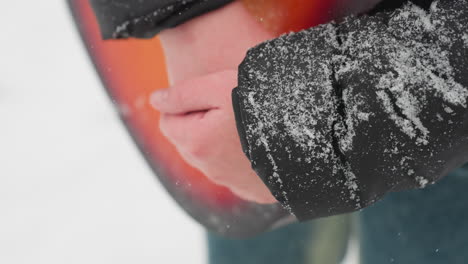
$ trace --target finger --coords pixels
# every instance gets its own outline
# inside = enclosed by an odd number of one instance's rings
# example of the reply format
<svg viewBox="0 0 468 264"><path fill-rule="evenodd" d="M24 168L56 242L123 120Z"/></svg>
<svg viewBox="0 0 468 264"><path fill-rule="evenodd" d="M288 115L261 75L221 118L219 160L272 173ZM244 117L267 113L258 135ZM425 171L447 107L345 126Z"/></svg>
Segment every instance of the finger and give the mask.
<svg viewBox="0 0 468 264"><path fill-rule="evenodd" d="M160 121L160 128L163 133L177 148L179 150L197 157L206 157L213 147L212 143L219 140L222 133L222 126L220 126L220 110L213 110L203 114L181 115L162 114Z"/></svg>
<svg viewBox="0 0 468 264"><path fill-rule="evenodd" d="M178 115L192 112L205 111L215 108L217 108L229 98L231 90L236 86L237 80L237 71L233 70L228 70L226 71L218 72L200 77L200 78L184 81L167 89L157 91L152 94L150 99L152 106L163 113Z"/></svg>

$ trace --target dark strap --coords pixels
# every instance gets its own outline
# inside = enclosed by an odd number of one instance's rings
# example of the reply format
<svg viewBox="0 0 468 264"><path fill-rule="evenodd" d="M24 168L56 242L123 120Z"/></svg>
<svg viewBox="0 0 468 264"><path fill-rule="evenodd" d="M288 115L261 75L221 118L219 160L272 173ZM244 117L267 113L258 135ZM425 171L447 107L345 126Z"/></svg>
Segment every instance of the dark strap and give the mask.
<svg viewBox="0 0 468 264"><path fill-rule="evenodd" d="M154 36L164 29L171 28L183 23L195 17L223 6L234 0L89 0L94 10L100 26L103 39L136 37L139 38L150 38Z"/></svg>

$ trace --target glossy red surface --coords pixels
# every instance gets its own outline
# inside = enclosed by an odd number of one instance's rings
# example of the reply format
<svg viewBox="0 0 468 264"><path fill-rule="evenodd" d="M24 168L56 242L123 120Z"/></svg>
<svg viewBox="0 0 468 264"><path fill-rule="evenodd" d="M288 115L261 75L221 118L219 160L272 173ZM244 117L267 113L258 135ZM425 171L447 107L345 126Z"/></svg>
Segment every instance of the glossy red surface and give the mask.
<svg viewBox="0 0 468 264"><path fill-rule="evenodd" d="M295 32L321 24L333 19L333 8L336 4L337 0L263 0L241 0L247 8L266 28L279 35L279 34L286 33L291 31Z"/></svg>
<svg viewBox="0 0 468 264"><path fill-rule="evenodd" d="M149 103L149 96L154 90L167 87L168 82L162 47L157 37L147 40L134 39L122 40L102 40L96 19L88 1L73 1L75 13L78 17L83 37L100 76L132 135L153 167L158 173L160 178L166 178L194 199L198 199L211 206L228 207L241 201L226 188L218 186L206 178L203 174L186 163L180 156L178 152L161 133L159 127L159 112L151 107Z"/></svg>

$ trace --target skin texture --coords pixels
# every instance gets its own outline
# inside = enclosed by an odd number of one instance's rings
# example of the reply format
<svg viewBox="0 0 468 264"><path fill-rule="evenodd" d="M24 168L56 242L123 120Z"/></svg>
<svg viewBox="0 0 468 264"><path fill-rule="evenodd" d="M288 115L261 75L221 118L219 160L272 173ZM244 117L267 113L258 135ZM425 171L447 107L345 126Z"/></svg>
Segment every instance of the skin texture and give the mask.
<svg viewBox="0 0 468 264"><path fill-rule="evenodd" d="M252 169L249 161L242 151L231 102L231 90L237 86L237 68L245 56L247 50L259 43L275 37L259 24L247 11L241 2L236 1L222 8L191 20L175 28L163 31L159 36L164 48L170 83L170 87L154 93L151 99L153 106L161 112L160 127L162 132L176 147L187 162L202 172L214 182L228 188L243 199L260 203L275 203L275 199L265 185Z"/></svg>

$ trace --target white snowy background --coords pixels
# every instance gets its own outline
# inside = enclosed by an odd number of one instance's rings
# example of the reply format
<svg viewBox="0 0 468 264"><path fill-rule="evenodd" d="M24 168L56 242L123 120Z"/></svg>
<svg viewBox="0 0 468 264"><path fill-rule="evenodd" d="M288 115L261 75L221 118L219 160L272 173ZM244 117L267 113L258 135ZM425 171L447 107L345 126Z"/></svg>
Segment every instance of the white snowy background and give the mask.
<svg viewBox="0 0 468 264"><path fill-rule="evenodd" d="M28 1L12 1L2 4L0 44L0 263L16 264L23 263L47 264L64 263L97 263L101 264L138 263L184 263L199 264L206 263L206 249L203 230L175 204L158 183L123 128L90 63L75 29L64 0Z"/></svg>
<svg viewBox="0 0 468 264"><path fill-rule="evenodd" d="M65 1L59 0L36 1L29 0L3 2L0 18L1 31L0 36L0 263L10 264L25 263L101 263L205 263L204 233L201 228L182 211L165 192L154 177L122 126L89 61L70 17Z"/></svg>

